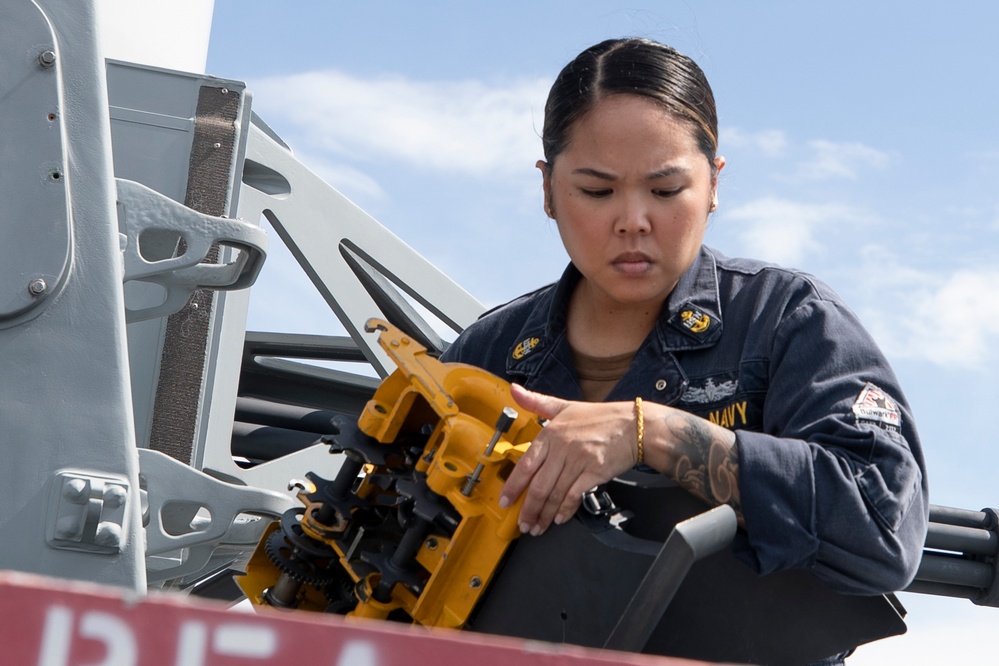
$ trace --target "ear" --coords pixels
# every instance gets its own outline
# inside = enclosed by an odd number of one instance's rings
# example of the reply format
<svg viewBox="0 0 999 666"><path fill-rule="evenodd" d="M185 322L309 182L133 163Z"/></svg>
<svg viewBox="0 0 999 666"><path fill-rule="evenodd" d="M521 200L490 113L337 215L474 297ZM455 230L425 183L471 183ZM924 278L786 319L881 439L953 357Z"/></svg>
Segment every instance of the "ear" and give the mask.
<svg viewBox="0 0 999 666"><path fill-rule="evenodd" d="M544 199L543 208L546 215L550 218L554 219L553 204L551 200L551 169L547 162L543 160L537 160L536 167L542 172L543 184L542 182Z"/></svg>

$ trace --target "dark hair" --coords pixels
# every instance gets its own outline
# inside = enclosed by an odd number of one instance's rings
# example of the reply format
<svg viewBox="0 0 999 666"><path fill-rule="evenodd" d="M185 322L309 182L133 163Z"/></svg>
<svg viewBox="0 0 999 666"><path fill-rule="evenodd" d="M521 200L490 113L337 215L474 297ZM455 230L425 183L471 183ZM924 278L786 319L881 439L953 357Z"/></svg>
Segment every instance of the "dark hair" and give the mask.
<svg viewBox="0 0 999 666"><path fill-rule="evenodd" d="M585 50L563 68L550 90L546 104L542 139L545 158L550 166L566 147L573 124L591 110L601 98L617 94L632 94L649 98L660 104L670 113L692 126L699 149L713 162L717 151L717 117L713 94L704 73L694 61L671 47L651 40L635 38L606 40Z"/></svg>

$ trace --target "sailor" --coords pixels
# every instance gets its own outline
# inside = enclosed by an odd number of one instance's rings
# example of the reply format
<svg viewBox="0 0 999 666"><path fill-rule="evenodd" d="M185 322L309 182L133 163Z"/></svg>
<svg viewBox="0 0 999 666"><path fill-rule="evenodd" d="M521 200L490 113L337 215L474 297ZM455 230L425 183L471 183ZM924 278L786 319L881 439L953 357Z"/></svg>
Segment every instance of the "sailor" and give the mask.
<svg viewBox="0 0 999 666"><path fill-rule="evenodd" d="M726 160L718 154L717 118L712 90L695 62L666 45L643 39L607 40L584 51L563 69L551 89L544 112L542 176L545 212L556 224L570 262L559 281L487 313L460 335L441 360L471 363L511 380L517 404L549 421L507 480L499 503L505 506L525 495L518 523L523 534L538 535L574 516L584 492L638 465L665 475L702 500L734 507L742 528L734 546L735 555L762 575L792 568L808 569L834 590L874 595L904 588L915 575L926 533L928 505L924 461L912 415L893 371L856 316L825 284L808 274L752 260L729 258L702 244L709 217L719 204L718 183Z"/></svg>

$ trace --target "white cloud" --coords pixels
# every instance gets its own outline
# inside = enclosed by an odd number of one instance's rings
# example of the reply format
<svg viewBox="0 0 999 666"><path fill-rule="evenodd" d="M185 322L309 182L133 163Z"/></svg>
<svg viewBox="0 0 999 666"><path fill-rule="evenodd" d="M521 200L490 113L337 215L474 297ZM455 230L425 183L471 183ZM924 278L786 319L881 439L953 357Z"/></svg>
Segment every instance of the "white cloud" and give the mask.
<svg viewBox="0 0 999 666"><path fill-rule="evenodd" d="M826 180L839 178L856 179L859 171L865 168L884 169L890 162L889 154L856 142L836 143L824 140L812 140L807 144L812 153L804 162L798 163L794 177L809 180Z"/></svg>
<svg viewBox="0 0 999 666"><path fill-rule="evenodd" d="M779 130L765 130L757 132L746 132L737 128L723 127L719 131L720 135L719 140L720 150L723 154L728 146L739 148L748 148L757 150L767 157L781 157L787 149L788 143L785 133Z"/></svg>
<svg viewBox="0 0 999 666"><path fill-rule="evenodd" d="M999 269L992 267L977 269L961 269L946 275L921 273L904 268L905 274L892 277L892 268L888 267L877 274L865 271L874 287L870 302L860 310L866 324L890 356L924 360L944 367L981 368L997 358L995 350L999 340Z"/></svg>
<svg viewBox="0 0 999 666"><path fill-rule="evenodd" d="M448 82L415 81L396 76L362 80L335 70L259 79L251 86L265 119L280 117L307 132L313 150L325 150L339 155L366 159L387 158L426 168L487 174L499 171L505 174L528 172L542 153L539 136L543 113L543 105L549 83L542 80L519 80L504 86L490 86L478 81Z"/></svg>
<svg viewBox="0 0 999 666"><path fill-rule="evenodd" d="M742 224L732 226L740 241L740 254L788 266L801 266L807 255L820 249L822 245L817 239L816 231L823 231L834 224L841 227L843 223L862 221L870 217L856 209L840 204L823 204L801 203L773 197L766 197L748 202L724 213L725 220L734 220Z"/></svg>

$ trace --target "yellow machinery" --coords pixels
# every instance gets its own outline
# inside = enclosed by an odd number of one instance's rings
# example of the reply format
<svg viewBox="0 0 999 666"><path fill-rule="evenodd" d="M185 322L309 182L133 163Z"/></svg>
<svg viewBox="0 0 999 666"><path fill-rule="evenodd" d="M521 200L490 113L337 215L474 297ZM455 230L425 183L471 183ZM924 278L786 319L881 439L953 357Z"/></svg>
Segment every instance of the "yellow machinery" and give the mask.
<svg viewBox="0 0 999 666"><path fill-rule="evenodd" d="M399 368L381 384L359 418L356 431L346 428L329 439L332 453L343 453L344 463L332 482L311 473L299 484L301 507L290 510L266 531L238 584L254 604L342 613L369 618L409 620L425 626L462 627L491 580L509 544L520 535L517 522L521 502L500 510L497 500L504 481L542 425L536 415L516 412L508 383L480 369L460 364L444 364L428 355L425 348L384 321L369 320L368 331L380 331L379 342Z"/></svg>

